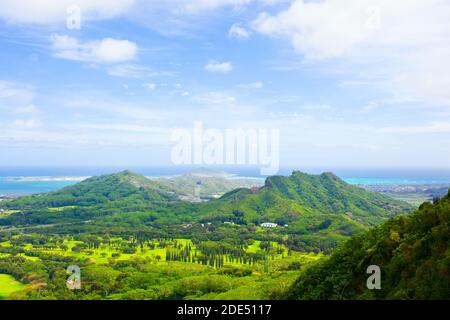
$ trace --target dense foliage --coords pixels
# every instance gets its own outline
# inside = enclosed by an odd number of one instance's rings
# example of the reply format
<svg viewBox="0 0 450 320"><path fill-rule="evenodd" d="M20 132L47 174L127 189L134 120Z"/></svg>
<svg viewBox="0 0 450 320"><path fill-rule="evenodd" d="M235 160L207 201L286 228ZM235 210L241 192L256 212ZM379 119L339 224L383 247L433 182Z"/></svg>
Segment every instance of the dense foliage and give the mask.
<svg viewBox="0 0 450 320"><path fill-rule="evenodd" d="M202 221L229 221L239 224L247 225L251 224L258 225L265 222L273 222L285 227L285 233L300 235L305 239L315 236L315 240L322 236L328 238L349 236L364 231L366 227L378 224L390 217L411 211L412 207L407 203L395 200L383 195L370 192L348 184L333 174L327 173L320 175L310 175L295 171L290 177L277 176L268 178L264 186L258 190L238 189L226 194L220 199L202 204L198 206Z"/></svg>
<svg viewBox="0 0 450 320"><path fill-rule="evenodd" d="M408 216L403 216L394 218L381 225L354 237L341 246L328 258L316 264L300 275L288 297L298 299L450 299L450 194L432 204L428 202L421 205L419 210ZM378 265L381 269L381 290L369 290L366 286L366 268L371 265Z"/></svg>
<svg viewBox="0 0 450 320"><path fill-rule="evenodd" d="M166 183L152 180L128 171L96 177L58 191L0 203L0 275L6 281L1 292L19 291L7 296L16 299L276 299L283 298L306 299L411 299L449 298L450 294L450 254L448 249L450 208L449 195L433 204L425 202L418 211L408 216L401 215L413 209L408 204L349 185L331 173L311 176L297 171L288 177L269 177L262 188L242 188L226 193L221 198L201 203L181 202L173 187ZM77 291L68 290L66 268L70 265L80 265L83 276L83 287ZM366 289L367 265L379 265L382 271L382 290ZM277 228L266 228L260 225L265 222L275 223ZM387 223L368 229L390 218ZM344 245L338 245L353 235Z"/></svg>
<svg viewBox="0 0 450 320"><path fill-rule="evenodd" d="M279 244L269 242L232 240L219 242L205 242L182 239L149 239L137 235L121 238L105 236L101 237L84 234L73 236L26 234L17 235L0 238L0 273L18 280L24 284L7 298L14 299L172 299L277 299L292 284L299 270L320 257L313 254L296 253ZM65 269L70 265L78 265L81 269L81 290L69 290L66 285L68 275ZM17 287L5 289L13 291Z"/></svg>
<svg viewBox="0 0 450 320"><path fill-rule="evenodd" d="M310 175L295 171L290 177L269 177L264 186L258 189L237 189L224 195L219 199L201 203L193 203L179 200L172 188L161 182L151 180L129 171L125 171L117 174L95 177L56 192L20 198L16 200L0 203L0 207L9 210L10 214L0 218L0 226L61 225L69 226L73 224L86 229L90 225L95 225L95 229L118 227L133 229L138 228L170 228L172 233L185 224L208 224L217 231L223 223L233 223L240 229L238 233L253 232L257 226L265 222L277 223L280 227L273 231L280 236L289 235L289 242L292 247L299 250L314 250L327 251L347 237L363 231L368 227L377 224L394 215L407 212L413 208L406 203L347 184L333 174Z"/></svg>

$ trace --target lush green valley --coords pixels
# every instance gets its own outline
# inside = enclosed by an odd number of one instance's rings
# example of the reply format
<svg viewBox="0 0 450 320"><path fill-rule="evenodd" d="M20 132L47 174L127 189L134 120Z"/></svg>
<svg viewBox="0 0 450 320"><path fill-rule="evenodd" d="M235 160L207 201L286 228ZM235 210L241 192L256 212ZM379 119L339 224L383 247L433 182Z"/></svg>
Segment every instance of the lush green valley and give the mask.
<svg viewBox="0 0 450 320"><path fill-rule="evenodd" d="M301 269L320 258L320 255L295 252L275 242L247 241L242 242L230 239L226 242L219 242L182 239L147 239L136 236L128 239L90 236L85 234L72 237L33 235L27 234L0 239L0 272L11 275L26 284L22 291L12 290L10 298L25 299L273 299L280 298L283 293L294 281ZM71 291L66 288L67 275L65 271L68 265L81 266L82 289Z"/></svg>
<svg viewBox="0 0 450 320"><path fill-rule="evenodd" d="M168 184L127 171L116 174L94 177L59 191L0 202L0 273L20 287L4 291L3 298L18 299L243 299L418 298L449 297L443 286L448 283L448 224L449 212L448 197L433 205L424 203L418 212L406 215L414 209L406 203L349 185L333 174L312 175L296 172L287 177L277 176L268 178L263 187L236 189L210 201L195 203L180 200L179 195ZM367 264L378 264L384 271L383 289L375 292L364 290ZM81 290L70 290L66 288L67 268L70 264L81 267ZM426 291L425 285L435 286Z"/></svg>

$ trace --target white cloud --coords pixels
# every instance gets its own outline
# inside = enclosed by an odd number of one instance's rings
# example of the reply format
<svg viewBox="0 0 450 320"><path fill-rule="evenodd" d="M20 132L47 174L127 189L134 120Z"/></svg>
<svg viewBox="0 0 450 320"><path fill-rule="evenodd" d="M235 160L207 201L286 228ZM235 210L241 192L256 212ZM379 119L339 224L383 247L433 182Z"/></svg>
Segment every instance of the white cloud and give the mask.
<svg viewBox="0 0 450 320"><path fill-rule="evenodd" d="M90 124L77 124L65 125L65 128L79 130L89 129L103 131L117 131L133 133L133 132L140 133L156 133L160 134L166 132L167 129L152 126L148 126L132 123L107 123L109 124L101 123L92 123Z"/></svg>
<svg viewBox="0 0 450 320"><path fill-rule="evenodd" d="M81 10L82 16L82 20L94 20L107 19L123 15L127 15L131 17L135 17L137 13L143 13L143 15L148 17L155 13L159 15L177 16L186 15L197 15L202 13L220 9L225 7L238 8L245 8L254 3L265 5L273 5L290 0L166 0L162 1L134 0L79 0L75 1L71 0L0 0L0 17L10 23L51 24L65 22L70 14L66 11L70 6L77 5ZM170 19L174 24L176 19ZM157 23L162 23L160 18Z"/></svg>
<svg viewBox="0 0 450 320"><path fill-rule="evenodd" d="M0 0L0 17L11 23L21 23L50 24L64 22L68 17L67 9L72 5L76 5L80 7L82 15L82 19L90 20L91 19L105 19L115 17L128 11L134 4L136 0L79 0L75 1L71 0Z"/></svg>
<svg viewBox="0 0 450 320"><path fill-rule="evenodd" d="M259 89L263 87L265 85L261 82L260 81L256 82L243 84L238 85L239 88L248 89Z"/></svg>
<svg viewBox="0 0 450 320"><path fill-rule="evenodd" d="M143 86L151 90L154 90L156 88L156 84L152 83L145 83Z"/></svg>
<svg viewBox="0 0 450 320"><path fill-rule="evenodd" d="M4 81L0 81L0 109L7 111L19 113L30 113L38 111L38 108L33 104L34 96L34 91L32 87L28 85L14 82Z"/></svg>
<svg viewBox="0 0 450 320"><path fill-rule="evenodd" d="M211 61L205 66L205 70L206 70L210 72L216 72L227 73L231 71L232 71L233 67L231 62L223 62Z"/></svg>
<svg viewBox="0 0 450 320"><path fill-rule="evenodd" d="M27 120L17 119L19 120L14 120L9 127L15 129L34 129L40 127L40 125L41 125L39 121L34 119Z"/></svg>
<svg viewBox="0 0 450 320"><path fill-rule="evenodd" d="M332 0L316 1L296 0L290 7L274 15L262 13L251 24L253 30L274 37L283 37L289 40L295 50L310 62L320 63L325 60L332 62L343 70L358 70L351 73L354 79L347 79L356 83L368 82L386 91L395 98L420 100L438 104L450 105L450 52L450 2L446 0L379 0L375 2L371 0Z"/></svg>
<svg viewBox="0 0 450 320"><path fill-rule="evenodd" d="M351 88L363 86L371 85L371 82L366 81L350 80L344 80L339 83L339 86L343 88Z"/></svg>
<svg viewBox="0 0 450 320"><path fill-rule="evenodd" d="M16 108L15 112L21 114L30 114L37 113L39 110L34 104L30 104L25 106Z"/></svg>
<svg viewBox="0 0 450 320"><path fill-rule="evenodd" d="M384 133L396 133L413 134L436 133L450 133L450 122L433 122L426 125L420 126L416 126L394 127L386 127L379 130Z"/></svg>
<svg viewBox="0 0 450 320"><path fill-rule="evenodd" d="M225 6L243 6L248 4L252 2L252 0L191 0L187 1L176 1L180 4L179 9L181 12L193 14L198 13L202 11L216 9Z"/></svg>
<svg viewBox="0 0 450 320"><path fill-rule="evenodd" d="M378 103L373 101L370 102L362 108L363 110L363 112L370 112L372 111L378 107Z"/></svg>
<svg viewBox="0 0 450 320"><path fill-rule="evenodd" d="M251 32L243 27L242 27L240 23L234 23L230 28L228 35L230 38L245 39L249 38L251 34Z"/></svg>
<svg viewBox="0 0 450 320"><path fill-rule="evenodd" d="M331 106L326 104L319 104L315 105L309 104L311 105L306 105L301 108L305 110L311 110L309 111L316 110L322 110L322 111L326 110L330 110L331 108Z"/></svg>
<svg viewBox="0 0 450 320"><path fill-rule="evenodd" d="M144 66L128 64L119 64L121 65L116 65L112 66L107 69L108 74L114 76L126 78L139 78L150 77L158 75L158 73L153 71L152 70L152 69Z"/></svg>
<svg viewBox="0 0 450 320"><path fill-rule="evenodd" d="M232 96L225 92L209 92L209 93L199 96L195 97L194 100L195 100L202 103L211 105L211 104L215 105L217 104L224 105L233 104L236 100L236 98Z"/></svg>
<svg viewBox="0 0 450 320"><path fill-rule="evenodd" d="M52 45L53 55L56 57L71 60L102 63L115 63L122 62L134 59L137 55L138 49L137 45L133 42L126 40L119 40L110 38L106 38L99 40L85 42L81 42L77 39L66 35L52 35Z"/></svg>
<svg viewBox="0 0 450 320"><path fill-rule="evenodd" d="M165 0L165 5L175 9L172 10L177 13L186 14L198 14L207 11L216 10L220 8L226 7L239 8L245 8L254 3L271 6L282 2L291 1L289 0Z"/></svg>

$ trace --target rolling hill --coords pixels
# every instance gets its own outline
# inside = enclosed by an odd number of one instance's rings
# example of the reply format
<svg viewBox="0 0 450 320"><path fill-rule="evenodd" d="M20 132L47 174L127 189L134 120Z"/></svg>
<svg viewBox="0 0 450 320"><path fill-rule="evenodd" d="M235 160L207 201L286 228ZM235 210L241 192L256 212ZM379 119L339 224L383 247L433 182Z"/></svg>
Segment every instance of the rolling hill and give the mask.
<svg viewBox="0 0 450 320"><path fill-rule="evenodd" d="M0 209L6 210L12 214L0 217L0 225L7 226L26 226L30 225L71 223L88 221L95 222L105 217L119 215L131 220L135 219L137 215L144 213L143 222L154 221L153 212L164 209L177 200L176 194L166 188L166 186L150 180L141 175L128 171L94 177L79 183L54 192L46 193L23 197L10 201L0 202Z"/></svg>
<svg viewBox="0 0 450 320"><path fill-rule="evenodd" d="M2 203L2 207L11 208L16 210L45 208L52 207L79 206L83 207L114 202L120 202L126 199L133 200L141 202L158 203L166 202L170 200L174 200L174 197L165 185L148 179L140 175L127 170L118 173L99 176L90 178L71 186L66 187L58 191L23 197L16 200Z"/></svg>

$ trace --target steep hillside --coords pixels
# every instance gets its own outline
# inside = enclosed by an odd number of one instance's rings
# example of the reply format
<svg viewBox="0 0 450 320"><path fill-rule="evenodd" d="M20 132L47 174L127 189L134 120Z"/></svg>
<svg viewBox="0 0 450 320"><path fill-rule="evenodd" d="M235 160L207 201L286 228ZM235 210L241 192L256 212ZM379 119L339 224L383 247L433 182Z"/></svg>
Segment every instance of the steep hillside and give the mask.
<svg viewBox="0 0 450 320"><path fill-rule="evenodd" d="M406 203L392 199L386 196L364 190L348 184L333 174L327 173L320 175L310 175L296 171L289 177L278 176L270 177L266 180L265 186L259 189L238 189L228 193L219 199L199 206L205 215L204 220L230 220L239 223L251 223L274 222L282 226L286 224L294 228L299 232L317 231L331 228L344 235L348 235L360 231L366 226L377 225L387 218L412 211L413 207Z"/></svg>
<svg viewBox="0 0 450 320"><path fill-rule="evenodd" d="M324 173L320 175L311 175L296 171L291 176L287 177L274 176L267 179L266 186L270 189L300 204L323 212L349 214L356 220L368 224L376 224L380 222L380 218L390 217L399 213L411 211L411 206L404 202L395 200L389 197L376 193L367 191L361 188L348 184L332 173Z"/></svg>
<svg viewBox="0 0 450 320"><path fill-rule="evenodd" d="M422 204L418 210L410 215L393 218L379 226L374 228L347 241L328 258L316 264L302 273L290 291L288 298L295 299L448 299L450 292L450 194L432 204L428 202ZM369 265L378 265L381 270L381 290L368 290L366 286L367 277L366 270Z"/></svg>

